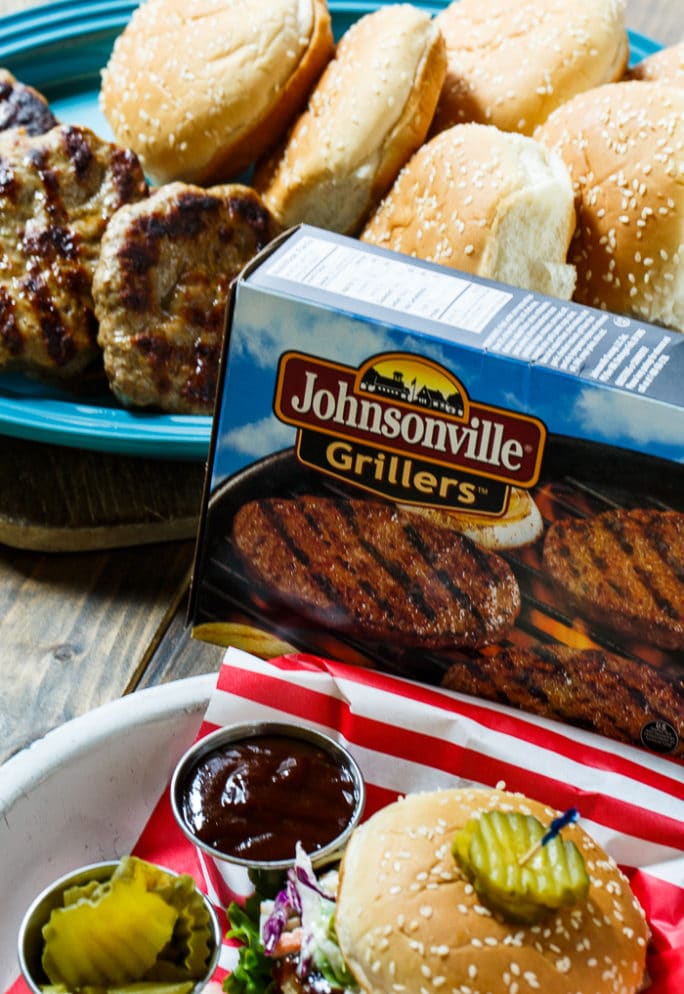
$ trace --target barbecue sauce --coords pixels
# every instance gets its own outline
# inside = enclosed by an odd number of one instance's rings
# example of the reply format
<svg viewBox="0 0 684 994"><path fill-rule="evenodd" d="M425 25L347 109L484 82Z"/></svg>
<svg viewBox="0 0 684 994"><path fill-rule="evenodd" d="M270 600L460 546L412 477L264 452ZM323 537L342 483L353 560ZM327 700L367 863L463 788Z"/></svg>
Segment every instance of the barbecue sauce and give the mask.
<svg viewBox="0 0 684 994"><path fill-rule="evenodd" d="M185 822L199 840L224 854L250 860L269 861L292 859L297 841L310 853L322 848L343 832L352 817L357 799L355 784L351 772L319 746L302 739L264 734L223 746L203 757L190 772L182 793L182 812Z"/></svg>

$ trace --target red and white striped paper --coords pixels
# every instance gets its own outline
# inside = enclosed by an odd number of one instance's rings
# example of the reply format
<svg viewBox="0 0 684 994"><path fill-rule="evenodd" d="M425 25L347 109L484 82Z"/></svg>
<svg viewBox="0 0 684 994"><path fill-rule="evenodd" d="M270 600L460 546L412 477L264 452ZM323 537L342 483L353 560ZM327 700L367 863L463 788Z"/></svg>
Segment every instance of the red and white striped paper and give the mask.
<svg viewBox="0 0 684 994"><path fill-rule="evenodd" d="M367 783L367 815L405 792L457 786L470 782L490 787L500 783L560 809L577 806L583 825L623 867L648 917L653 938L649 961L652 984L648 994L682 994L684 990L684 765L580 730L460 695L356 667L301 654L266 662L234 649L227 650L199 736L226 724L256 720L288 720L322 729L345 744L359 763ZM135 850L138 855L176 870L191 872L211 896L195 851L175 825L166 792L152 815ZM233 962L234 950L226 945L216 977L219 981ZM12 994L26 989L16 984Z"/></svg>

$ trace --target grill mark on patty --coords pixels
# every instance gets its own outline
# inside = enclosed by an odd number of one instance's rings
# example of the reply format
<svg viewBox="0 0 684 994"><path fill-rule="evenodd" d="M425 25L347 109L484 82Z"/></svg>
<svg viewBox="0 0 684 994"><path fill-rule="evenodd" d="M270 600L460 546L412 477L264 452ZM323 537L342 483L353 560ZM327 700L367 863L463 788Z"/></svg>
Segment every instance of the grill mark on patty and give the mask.
<svg viewBox="0 0 684 994"><path fill-rule="evenodd" d="M630 528L638 534L641 539L662 561L665 568L669 571L669 563L661 556L662 540L654 543L650 530L646 529L645 524L633 517L629 519L617 516L606 517L602 523L606 530L616 538L620 548L627 558L631 560L635 553L635 544L627 532L627 526L628 520ZM675 621L681 616L669 599L662 594L656 581L658 572L645 569L637 562L633 562L634 573L653 599L658 608ZM678 569L678 574L681 579L682 571Z"/></svg>
<svg viewBox="0 0 684 994"><path fill-rule="evenodd" d="M12 356L18 356L22 354L25 344L16 322L14 301L4 288L0 286L0 338Z"/></svg>
<svg viewBox="0 0 684 994"><path fill-rule="evenodd" d="M254 199L249 200L242 197L229 197L228 201L230 209L242 222L250 227L256 239L258 251L266 246L272 237L272 220L269 212L263 204ZM229 231L228 237L233 238L233 231Z"/></svg>
<svg viewBox="0 0 684 994"><path fill-rule="evenodd" d="M45 210L51 219L51 223L57 224L63 221L64 212L63 205L59 190L59 178L57 172L50 167L48 155L44 147L38 147L30 150L28 157L32 166L41 181L45 196Z"/></svg>
<svg viewBox="0 0 684 994"><path fill-rule="evenodd" d="M15 172L10 162L4 157L0 156L0 197L6 198L12 202L16 201L18 189L18 184Z"/></svg>
<svg viewBox="0 0 684 994"><path fill-rule="evenodd" d="M299 509L309 529L331 550L336 562L346 575L350 576L359 584L360 588L382 608L386 613L391 614L392 606L389 602L366 577L363 573L360 573L353 563L334 552L335 545L342 545L348 541L348 536L337 536L339 540L336 544L334 540L335 536L331 536L323 530L319 519L305 507ZM330 579L316 574L320 589L338 606L341 597L341 590L333 584ZM320 583L321 580L325 581L321 587ZM341 505L337 510L343 511ZM341 520L345 520L343 513ZM346 616L351 617L348 611ZM352 522L346 522L351 526Z"/></svg>
<svg viewBox="0 0 684 994"><path fill-rule="evenodd" d="M60 225L53 225L35 233L31 232L25 233L22 242L22 250L26 255L45 262L52 261L57 257L74 262L79 255L78 239L74 232Z"/></svg>
<svg viewBox="0 0 684 994"><path fill-rule="evenodd" d="M38 318L45 347L51 361L58 367L65 365L74 357L76 350L72 335L66 327L41 274L35 271L21 281L22 288L26 293L32 307Z"/></svg>
<svg viewBox="0 0 684 994"><path fill-rule="evenodd" d="M149 278L149 273L159 263L163 241L188 238L199 238L209 219L209 215L213 218L220 208L220 203L216 197L208 195L200 198L196 195L180 194L164 214L145 215L135 219L130 226L129 237L116 254L124 279L124 291L121 302L128 308L141 313L152 308L155 291Z"/></svg>
<svg viewBox="0 0 684 994"><path fill-rule="evenodd" d="M404 531L410 543L419 553L424 561L430 566L439 582L459 604L462 609L470 613L477 619L478 623L482 623L482 616L473 601L464 590L454 583L446 571L435 566L435 556L433 550L424 542L420 533L410 522L404 525Z"/></svg>
<svg viewBox="0 0 684 994"><path fill-rule="evenodd" d="M376 544L362 533L353 505L349 503L340 502L339 511L347 520L351 531L356 541L390 577L405 588L407 596L427 621L434 621L436 617L436 612L426 600L422 590L416 584L415 580L396 560L388 558ZM377 600L378 596L373 590L373 596Z"/></svg>
<svg viewBox="0 0 684 994"><path fill-rule="evenodd" d="M85 133L79 128L66 126L63 130L63 144L68 158L73 165L78 181L84 181L93 163L93 151L85 137Z"/></svg>
<svg viewBox="0 0 684 994"><path fill-rule="evenodd" d="M147 193L146 184L141 179L139 172L140 167L136 155L129 149L118 147L112 148L109 164L109 170L117 197L116 207L141 199L141 185Z"/></svg>
<svg viewBox="0 0 684 994"><path fill-rule="evenodd" d="M7 71L0 70L1 77L0 82L0 131L21 126L28 135L38 135L44 133L59 123L50 110L45 98L34 89L19 82Z"/></svg>
<svg viewBox="0 0 684 994"><path fill-rule="evenodd" d="M285 544L293 556L307 569L312 580L323 594L334 603L339 592L333 585L328 577L311 568L311 560L303 548L293 537L286 526L283 516L279 514L274 505L268 504L262 508L264 515L275 533Z"/></svg>
<svg viewBox="0 0 684 994"><path fill-rule="evenodd" d="M198 404L208 408L212 403L216 393L218 378L218 370L220 359L220 348L196 342L193 348L193 357L192 367L187 380L181 389L182 396L193 404Z"/></svg>

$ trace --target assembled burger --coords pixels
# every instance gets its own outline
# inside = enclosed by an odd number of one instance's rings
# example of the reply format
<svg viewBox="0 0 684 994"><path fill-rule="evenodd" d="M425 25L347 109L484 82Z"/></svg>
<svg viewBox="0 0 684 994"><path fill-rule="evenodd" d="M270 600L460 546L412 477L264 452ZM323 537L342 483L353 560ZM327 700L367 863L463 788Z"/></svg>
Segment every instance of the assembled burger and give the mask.
<svg viewBox="0 0 684 994"><path fill-rule="evenodd" d="M558 812L518 794L497 790L465 788L414 794L385 807L354 831L342 860L337 880L315 879L303 853L285 891L267 906L261 929L264 948L272 959L276 990L327 993L337 990L361 991L365 994L526 994L537 990L557 994L635 994L645 988L645 960L649 935L644 914L617 865L576 823L563 828L547 846L544 828L558 819Z"/></svg>

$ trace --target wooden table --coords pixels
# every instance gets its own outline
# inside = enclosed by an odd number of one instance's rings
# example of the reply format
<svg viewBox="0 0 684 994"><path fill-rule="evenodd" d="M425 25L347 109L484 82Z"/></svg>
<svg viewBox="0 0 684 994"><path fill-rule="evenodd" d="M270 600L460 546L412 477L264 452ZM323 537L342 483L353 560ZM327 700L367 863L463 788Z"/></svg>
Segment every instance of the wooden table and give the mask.
<svg viewBox="0 0 684 994"><path fill-rule="evenodd" d="M13 543L0 546L0 763L51 728L112 699L163 682L217 670L224 650L192 639L184 623L196 519L201 497L203 466L198 463L168 463L83 452L0 437L0 541ZM684 6L681 0L627 0L628 26L666 45L684 37ZM32 551L15 545L45 545L89 542L92 551ZM97 528L74 537L73 515L81 522L90 513ZM0 0L0 15L33 5L19 0ZM25 494L32 494L30 519L17 530ZM39 530L41 512L48 530ZM107 529L100 527L103 518L111 523ZM142 520L142 529L130 525Z"/></svg>

